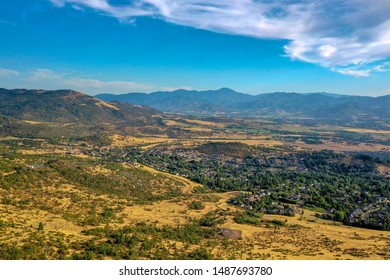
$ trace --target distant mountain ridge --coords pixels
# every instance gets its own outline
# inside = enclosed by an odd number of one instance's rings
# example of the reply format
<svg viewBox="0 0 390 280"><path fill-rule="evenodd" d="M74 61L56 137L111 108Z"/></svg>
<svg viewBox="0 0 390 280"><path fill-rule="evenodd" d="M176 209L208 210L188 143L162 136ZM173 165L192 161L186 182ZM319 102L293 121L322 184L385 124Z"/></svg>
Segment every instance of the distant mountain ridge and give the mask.
<svg viewBox="0 0 390 280"><path fill-rule="evenodd" d="M105 125L119 127L123 130L127 127L148 127L161 126L162 111L169 113L189 115L268 118L290 122L303 122L307 124L325 124L342 125L386 129L390 128L390 95L378 97L349 96L324 93L311 93L305 94L280 92L255 95L240 93L227 88L206 91L184 90L179 90L168 92L161 91L148 94L142 93L132 93L121 95L102 94L94 97L72 90L35 90L19 89L9 90L0 88L0 117L6 118L8 122L14 120L24 120L68 124Z"/></svg>
<svg viewBox="0 0 390 280"><path fill-rule="evenodd" d="M103 94L96 95L95 97L106 101L119 101L133 104L149 106L165 112L174 113L178 113L211 114L220 111L218 110L226 111L226 104L231 104L239 102L245 102L251 100L252 96L248 94L239 93L227 88L222 88L218 90L201 91L191 90L185 90L181 89L173 91L159 91L148 94L144 93L130 93L121 95Z"/></svg>
<svg viewBox="0 0 390 280"><path fill-rule="evenodd" d="M304 94L280 92L251 95L237 92L228 88L222 88L217 90L198 91L181 89L169 92L165 92L161 91L148 94L144 93L131 93L119 95L107 94L96 95L96 97L106 101L118 101L141 105L145 105L166 112L171 113L201 115L217 115L263 117L267 116L280 117L292 116L296 117L320 119L331 123L348 121L359 121L363 122L373 120L390 124L390 95L378 97L358 96L352 96L321 92Z"/></svg>

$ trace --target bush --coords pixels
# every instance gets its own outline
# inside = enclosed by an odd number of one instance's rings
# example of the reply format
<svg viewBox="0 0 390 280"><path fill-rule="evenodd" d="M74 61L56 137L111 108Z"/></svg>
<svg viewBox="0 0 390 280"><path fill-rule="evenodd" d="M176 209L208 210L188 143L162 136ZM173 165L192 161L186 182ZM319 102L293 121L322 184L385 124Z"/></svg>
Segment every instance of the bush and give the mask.
<svg viewBox="0 0 390 280"><path fill-rule="evenodd" d="M226 220L226 219L223 215L223 213L218 213L218 211L210 211L212 212L208 212L204 217L200 218L198 222L200 226L209 227L210 227L214 226L218 224L223 224Z"/></svg>
<svg viewBox="0 0 390 280"><path fill-rule="evenodd" d="M41 231L45 230L44 229L44 225L41 221L38 226L38 230Z"/></svg>
<svg viewBox="0 0 390 280"><path fill-rule="evenodd" d="M204 206L203 202L199 201L193 201L189 204L189 208L193 210L200 210L205 208L205 204Z"/></svg>
<svg viewBox="0 0 390 280"><path fill-rule="evenodd" d="M213 254L210 253L203 248L198 248L200 249L196 249L188 254L188 259L199 260L212 260L213 258Z"/></svg>
<svg viewBox="0 0 390 280"><path fill-rule="evenodd" d="M286 222L279 220L274 219L266 222L270 223L268 224L272 224L276 226L285 226L286 224Z"/></svg>
<svg viewBox="0 0 390 280"><path fill-rule="evenodd" d="M239 213L232 219L237 223L239 224L243 224L260 225L262 221L258 220L263 216L261 214L253 211L245 211L247 212Z"/></svg>

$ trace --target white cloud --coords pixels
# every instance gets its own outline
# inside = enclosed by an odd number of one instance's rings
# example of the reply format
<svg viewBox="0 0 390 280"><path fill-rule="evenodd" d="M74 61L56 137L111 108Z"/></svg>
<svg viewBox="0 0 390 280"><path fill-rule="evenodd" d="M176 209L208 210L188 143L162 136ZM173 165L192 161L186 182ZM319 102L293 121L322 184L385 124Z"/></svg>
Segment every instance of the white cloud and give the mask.
<svg viewBox="0 0 390 280"><path fill-rule="evenodd" d="M13 70L4 68L0 68L0 77L11 76L18 76L21 74L17 71Z"/></svg>
<svg viewBox="0 0 390 280"><path fill-rule="evenodd" d="M106 81L88 78L78 77L65 73L58 73L48 69L37 69L27 74L26 79L32 87L37 87L57 89L62 88L69 88L90 94L105 93L103 92L112 93L125 93L133 91L140 91L150 90L154 88L153 86L129 81L120 81L116 80L112 81Z"/></svg>
<svg viewBox="0 0 390 280"><path fill-rule="evenodd" d="M383 63L378 65L374 67L374 70L378 72L383 72L390 71L390 62L385 62Z"/></svg>
<svg viewBox="0 0 390 280"><path fill-rule="evenodd" d="M55 81L62 80L63 76L63 75L58 74L51 70L47 69L36 69L29 74L27 78L29 81L33 81L38 82L50 80L51 81Z"/></svg>
<svg viewBox="0 0 390 280"><path fill-rule="evenodd" d="M369 77L370 75L371 70L370 69L364 70L358 70L350 68L340 69L334 68L333 71L343 74L352 76L357 77Z"/></svg>
<svg viewBox="0 0 390 280"><path fill-rule="evenodd" d="M330 45L322 45L321 47L320 45L319 52L320 50L320 55L325 58L328 58L332 56L337 50L334 46Z"/></svg>
<svg viewBox="0 0 390 280"><path fill-rule="evenodd" d="M72 78L74 79L63 80L62 83L67 86L71 88L88 88L95 89L92 91L107 92L115 92L124 93L132 91L141 90L148 90L154 88L151 86L128 81L104 81L93 79Z"/></svg>
<svg viewBox="0 0 390 280"><path fill-rule="evenodd" d="M317 64L347 75L360 76L369 76L371 72L389 70L388 67L377 68L378 62L390 58L390 0L328 0L324 1L310 0L156 0L136 0L118 3L113 0L48 0L59 7L69 4L96 10L104 14L115 17L123 21L140 16L153 16L172 23L223 33L241 35L262 38L285 39L289 41L284 50L290 58Z"/></svg>

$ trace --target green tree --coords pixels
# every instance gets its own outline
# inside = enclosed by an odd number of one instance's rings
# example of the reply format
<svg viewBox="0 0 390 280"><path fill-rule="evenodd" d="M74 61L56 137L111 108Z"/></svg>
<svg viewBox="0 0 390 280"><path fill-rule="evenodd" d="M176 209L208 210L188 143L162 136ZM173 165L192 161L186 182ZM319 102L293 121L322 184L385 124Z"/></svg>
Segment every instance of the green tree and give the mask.
<svg viewBox="0 0 390 280"><path fill-rule="evenodd" d="M44 229L44 225L41 221L38 226L38 230L41 231L45 230Z"/></svg>

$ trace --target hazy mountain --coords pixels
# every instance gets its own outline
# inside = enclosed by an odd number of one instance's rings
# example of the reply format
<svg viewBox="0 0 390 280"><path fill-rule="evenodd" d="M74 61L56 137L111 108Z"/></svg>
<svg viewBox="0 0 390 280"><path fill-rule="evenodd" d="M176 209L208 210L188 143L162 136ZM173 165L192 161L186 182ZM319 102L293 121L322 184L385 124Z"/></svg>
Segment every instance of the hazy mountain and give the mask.
<svg viewBox="0 0 390 280"><path fill-rule="evenodd" d="M156 92L148 94L142 93L131 93L119 95L105 94L97 95L96 97L106 101L112 101L116 100L136 104L149 106L163 111L172 113L189 114L243 116L263 117L268 116L280 117L291 116L307 118L313 118L317 120L324 120L331 123L349 121L357 121L369 123L370 120L380 121L388 124L390 121L390 95L379 97L368 97L352 96L321 92L304 94L280 92L251 95L236 92L227 88L222 88L218 90L198 91L178 90L170 92Z"/></svg>
<svg viewBox="0 0 390 280"><path fill-rule="evenodd" d="M98 99L82 93L70 90L53 90L55 91L16 89L14 90L0 89L0 115L10 118L20 120L26 120L44 122L67 123L94 124L108 124L126 122L128 125L134 123L138 125L143 124L155 124L156 120L155 116L158 116L161 112L151 108L136 106L125 103L108 103Z"/></svg>
<svg viewBox="0 0 390 280"><path fill-rule="evenodd" d="M198 91L194 90L185 90L181 89L173 91L161 91L148 94L144 93L131 93L119 95L105 94L96 95L97 98L107 101L120 101L140 105L146 105L165 112L175 113L196 114L213 114L220 111L222 113L227 111L227 105L239 102L246 102L252 100L253 96L247 94L239 93L227 88L222 88L217 90Z"/></svg>

